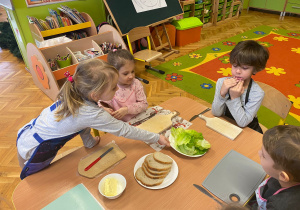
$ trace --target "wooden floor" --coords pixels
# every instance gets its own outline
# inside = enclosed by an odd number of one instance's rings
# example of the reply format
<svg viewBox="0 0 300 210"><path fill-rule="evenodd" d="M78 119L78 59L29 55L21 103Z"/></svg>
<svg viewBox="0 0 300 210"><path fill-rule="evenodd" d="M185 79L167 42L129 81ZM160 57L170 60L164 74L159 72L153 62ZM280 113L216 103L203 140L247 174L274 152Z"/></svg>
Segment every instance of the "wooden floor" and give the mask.
<svg viewBox="0 0 300 210"><path fill-rule="evenodd" d="M20 181L19 175L21 170L18 165L17 154L15 143L18 129L33 118L37 117L44 108L50 105L53 102L35 86L29 73L25 70L25 66L23 61L16 58L7 50L0 50L0 150L0 209L14 209L11 199L14 190ZM166 60L170 60L193 51L197 49L205 47L222 40L261 25L265 25L300 32L300 17L286 17L283 21L279 21L279 14L270 14L254 11L243 11L240 18L230 20L216 26L203 28L200 42L191 44L180 48L180 53L169 56ZM147 95L150 106L157 105L175 96L185 96L201 102L199 99L159 79L144 71L142 64L137 63L137 75L149 80L150 84L146 86ZM81 140L78 137L64 146L59 153L61 157L63 152L82 146ZM6 20L2 16L6 14L0 6L0 21ZM154 66L161 62L153 62ZM203 101L207 106L212 106Z"/></svg>

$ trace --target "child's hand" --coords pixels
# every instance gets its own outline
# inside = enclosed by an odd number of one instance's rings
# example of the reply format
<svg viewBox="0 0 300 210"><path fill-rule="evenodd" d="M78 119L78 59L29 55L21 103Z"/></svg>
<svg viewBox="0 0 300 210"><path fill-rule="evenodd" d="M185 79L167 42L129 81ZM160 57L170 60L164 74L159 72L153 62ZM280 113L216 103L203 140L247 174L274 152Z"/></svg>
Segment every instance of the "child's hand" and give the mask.
<svg viewBox="0 0 300 210"><path fill-rule="evenodd" d="M110 108L105 107L101 107L110 114L113 115L114 110Z"/></svg>
<svg viewBox="0 0 300 210"><path fill-rule="evenodd" d="M160 145L164 145L168 147L170 147L170 142L169 141L165 136L161 135L160 136L160 137L158 141L158 142Z"/></svg>
<svg viewBox="0 0 300 210"><path fill-rule="evenodd" d="M118 110L113 112L112 115L114 117L117 119L119 119L119 120L123 118L128 112L128 108L127 107L123 107Z"/></svg>
<svg viewBox="0 0 300 210"><path fill-rule="evenodd" d="M229 89L230 96L232 100L241 96L244 92L244 86L243 88L244 81L239 81L237 85Z"/></svg>
<svg viewBox="0 0 300 210"><path fill-rule="evenodd" d="M237 79L233 78L229 78L225 79L223 83L221 88L220 93L223 98L225 98L226 94L228 93L229 89L237 85L239 81Z"/></svg>

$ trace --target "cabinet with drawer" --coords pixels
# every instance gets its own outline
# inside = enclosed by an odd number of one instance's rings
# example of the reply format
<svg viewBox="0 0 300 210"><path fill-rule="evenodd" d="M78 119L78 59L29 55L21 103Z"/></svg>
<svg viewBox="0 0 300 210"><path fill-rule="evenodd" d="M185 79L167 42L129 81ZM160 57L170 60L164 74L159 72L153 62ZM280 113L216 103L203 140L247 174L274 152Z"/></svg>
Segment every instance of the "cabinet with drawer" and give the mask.
<svg viewBox="0 0 300 210"><path fill-rule="evenodd" d="M286 3L284 11L284 15L283 15L284 17L285 13L289 13L300 14L300 1L298 0L287 0Z"/></svg>
<svg viewBox="0 0 300 210"><path fill-rule="evenodd" d="M263 9L267 10L276 11L282 12L284 10L285 2L287 0L249 0L248 5L248 9L249 7Z"/></svg>
<svg viewBox="0 0 300 210"><path fill-rule="evenodd" d="M280 12L280 19L283 19L286 14L287 13L300 14L300 0L249 0L248 5L248 11L250 7L251 8L255 8L267 10L276 11Z"/></svg>

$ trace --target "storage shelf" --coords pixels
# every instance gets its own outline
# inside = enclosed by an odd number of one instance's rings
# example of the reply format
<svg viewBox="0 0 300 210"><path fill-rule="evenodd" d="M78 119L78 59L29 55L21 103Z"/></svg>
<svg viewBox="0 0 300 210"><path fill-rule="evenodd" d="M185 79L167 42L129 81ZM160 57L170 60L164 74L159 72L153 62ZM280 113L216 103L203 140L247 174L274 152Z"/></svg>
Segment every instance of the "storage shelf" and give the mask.
<svg viewBox="0 0 300 210"><path fill-rule="evenodd" d="M186 1L181 1L179 2L183 5L195 4L195 0L190 0Z"/></svg>
<svg viewBox="0 0 300 210"><path fill-rule="evenodd" d="M51 36L64 33L68 32L82 29L91 27L91 22L84 22L86 23L81 23L72 25L59 28L52 29L43 31L41 31L42 36L45 37Z"/></svg>
<svg viewBox="0 0 300 210"><path fill-rule="evenodd" d="M90 36L80 39L44 48L38 48L35 44L31 43L27 43L27 54L29 65L29 69L34 82L46 95L54 101L57 99L57 95L59 91L66 79L64 72L69 71L71 75L73 75L79 62L73 52L79 51L82 53L87 49L93 48L101 54L95 58L101 59L107 61L107 54L103 54L101 49L100 44L105 42L114 43L118 43L122 45L122 49L127 49L123 39L117 30L113 27L107 24L100 29L98 34ZM65 56L69 54L71 61L70 65L62 68L58 66L57 70L52 71L48 61L56 58L57 54ZM75 29L73 24L72 30L77 30ZM95 27L89 27L93 29ZM93 23L92 21L89 22Z"/></svg>

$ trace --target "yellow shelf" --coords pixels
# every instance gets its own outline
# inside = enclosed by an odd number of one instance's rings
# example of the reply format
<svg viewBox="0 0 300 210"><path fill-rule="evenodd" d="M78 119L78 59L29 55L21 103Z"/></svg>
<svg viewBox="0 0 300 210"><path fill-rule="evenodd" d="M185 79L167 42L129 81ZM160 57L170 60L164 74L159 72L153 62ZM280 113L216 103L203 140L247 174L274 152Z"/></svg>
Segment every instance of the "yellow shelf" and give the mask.
<svg viewBox="0 0 300 210"><path fill-rule="evenodd" d="M43 31L41 31L41 35L44 37L52 36L55 35L64 33L77 30L91 27L91 22L84 22L86 23L81 23L73 25L63 27L49 30Z"/></svg>

